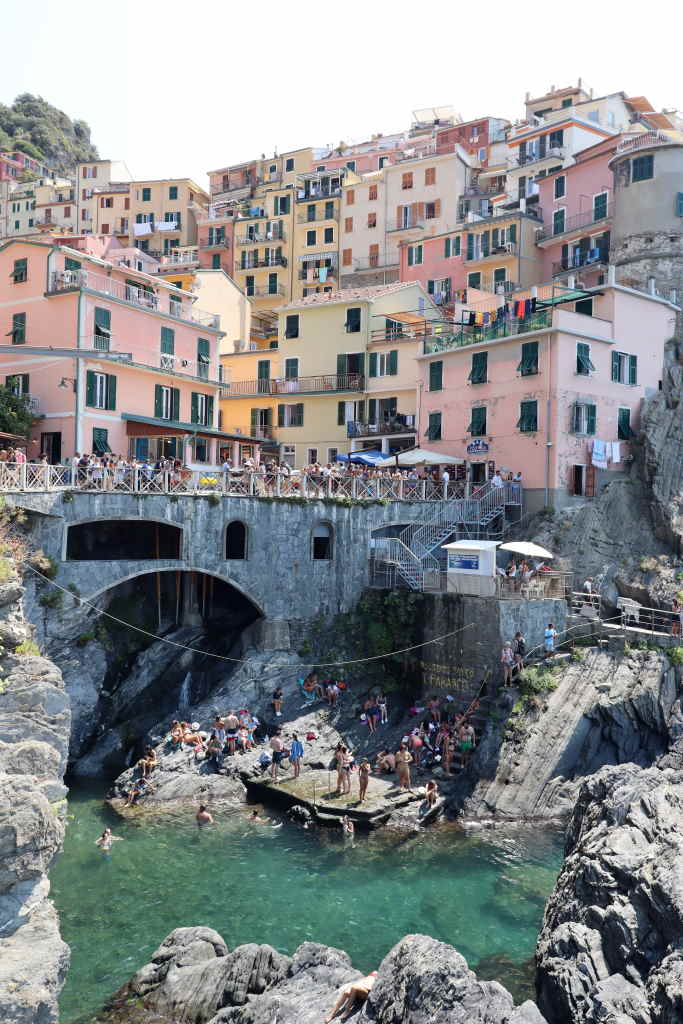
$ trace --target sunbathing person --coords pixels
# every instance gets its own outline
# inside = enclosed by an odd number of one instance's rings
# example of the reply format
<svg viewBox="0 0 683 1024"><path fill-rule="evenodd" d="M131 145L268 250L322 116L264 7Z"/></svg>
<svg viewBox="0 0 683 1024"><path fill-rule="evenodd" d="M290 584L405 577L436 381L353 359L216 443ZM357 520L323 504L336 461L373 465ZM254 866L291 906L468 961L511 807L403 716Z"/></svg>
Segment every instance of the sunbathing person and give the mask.
<svg viewBox="0 0 683 1024"><path fill-rule="evenodd" d="M325 1019L325 1024L329 1024L338 1013L343 1009L342 1020L347 1019L365 1002L376 980L378 972L374 971L364 978L358 980L342 988L332 1011Z"/></svg>

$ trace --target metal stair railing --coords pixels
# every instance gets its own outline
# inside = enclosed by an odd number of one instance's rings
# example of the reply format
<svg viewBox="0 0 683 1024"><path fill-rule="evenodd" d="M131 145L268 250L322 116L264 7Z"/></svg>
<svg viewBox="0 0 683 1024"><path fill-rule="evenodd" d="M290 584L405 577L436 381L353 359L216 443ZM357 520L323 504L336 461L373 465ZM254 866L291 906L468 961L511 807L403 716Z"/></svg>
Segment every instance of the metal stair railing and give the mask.
<svg viewBox="0 0 683 1024"><path fill-rule="evenodd" d="M438 560L432 556L420 557L415 553L399 538L377 538L374 543L374 554L375 560L386 562L395 566L399 575L412 589L420 591L424 590L426 573L438 573L440 569Z"/></svg>

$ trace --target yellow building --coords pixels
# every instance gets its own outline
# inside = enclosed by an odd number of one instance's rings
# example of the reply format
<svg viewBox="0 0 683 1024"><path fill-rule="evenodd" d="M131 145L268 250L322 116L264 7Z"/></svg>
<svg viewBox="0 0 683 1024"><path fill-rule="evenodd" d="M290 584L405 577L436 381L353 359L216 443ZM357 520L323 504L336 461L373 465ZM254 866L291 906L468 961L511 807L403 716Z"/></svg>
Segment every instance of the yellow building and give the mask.
<svg viewBox="0 0 683 1024"><path fill-rule="evenodd" d="M439 318L440 313L418 282L407 282L375 287L311 294L278 309L278 336L254 337L242 351L222 356L224 386L221 407L223 429L276 441L281 459L297 469L314 461L333 462L337 454L368 447L380 447L387 452L414 444L417 372L415 358L420 343L419 335L400 326Z"/></svg>
<svg viewBox="0 0 683 1024"><path fill-rule="evenodd" d="M241 202L235 213L233 231L234 265L231 275L252 301L256 310L272 309L289 300L292 293L292 279L293 267L292 254L295 205L293 185L272 184L264 185L257 190L258 194Z"/></svg>
<svg viewBox="0 0 683 1024"><path fill-rule="evenodd" d="M345 172L344 168L328 172L312 171L299 175L296 191L296 209L294 231L292 300L316 294L329 293L339 289L339 279L340 205Z"/></svg>
<svg viewBox="0 0 683 1024"><path fill-rule="evenodd" d="M466 282L468 287L491 292L503 291L508 294L518 287L525 288L539 281L541 272L541 254L536 245L536 233L539 227L538 217L516 210L505 212L498 210L493 216L475 219L466 225L466 230L462 238L463 265L467 275Z"/></svg>
<svg viewBox="0 0 683 1024"><path fill-rule="evenodd" d="M209 197L206 192L189 179L165 179L131 182L129 188L129 243L153 255L168 255L176 249L197 244L197 222L207 213Z"/></svg>

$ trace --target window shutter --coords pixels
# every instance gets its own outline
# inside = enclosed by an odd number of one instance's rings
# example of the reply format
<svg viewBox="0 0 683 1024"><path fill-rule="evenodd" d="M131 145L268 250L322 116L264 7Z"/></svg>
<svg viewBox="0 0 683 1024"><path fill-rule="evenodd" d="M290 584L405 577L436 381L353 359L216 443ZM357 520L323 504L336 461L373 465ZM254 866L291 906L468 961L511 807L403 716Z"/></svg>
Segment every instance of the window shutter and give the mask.
<svg viewBox="0 0 683 1024"><path fill-rule="evenodd" d="M434 202L434 207L435 217L439 217L441 214L441 200L437 198Z"/></svg>
<svg viewBox="0 0 683 1024"><path fill-rule="evenodd" d="M93 407L95 403L95 373L89 370L86 374L86 405Z"/></svg>
<svg viewBox="0 0 683 1024"><path fill-rule="evenodd" d="M592 404L586 405L586 433L593 436L596 432L596 406Z"/></svg>
<svg viewBox="0 0 683 1024"><path fill-rule="evenodd" d="M579 433L581 428L581 406L577 403L572 404L572 412L571 429L573 433Z"/></svg>
<svg viewBox="0 0 683 1024"><path fill-rule="evenodd" d="M251 432L253 436L259 424L259 420L260 410L257 408L252 408L250 411L250 418Z"/></svg>
<svg viewBox="0 0 683 1024"><path fill-rule="evenodd" d="M453 256L460 256L461 252L461 239L460 234L454 238L454 247Z"/></svg>
<svg viewBox="0 0 683 1024"><path fill-rule="evenodd" d="M180 421L180 390L174 387L171 391L171 419L175 421Z"/></svg>
<svg viewBox="0 0 683 1024"><path fill-rule="evenodd" d="M678 192L676 199L676 215L679 217L683 217L683 192Z"/></svg>
<svg viewBox="0 0 683 1024"><path fill-rule="evenodd" d="M413 205L416 211L415 223L423 221L425 217L425 204L422 202Z"/></svg>
<svg viewBox="0 0 683 1024"><path fill-rule="evenodd" d="M492 230L492 247L495 251L499 246L499 230L500 229L496 228Z"/></svg>
<svg viewBox="0 0 683 1024"><path fill-rule="evenodd" d="M22 386L22 394L26 395L30 393L29 378L29 374L21 374Z"/></svg>
<svg viewBox="0 0 683 1024"><path fill-rule="evenodd" d="M369 377L377 377L377 352L369 352Z"/></svg>
<svg viewBox="0 0 683 1024"><path fill-rule="evenodd" d="M427 433L429 440L434 441L441 440L441 412L434 412L429 414L428 425L428 429Z"/></svg>
<svg viewBox="0 0 683 1024"><path fill-rule="evenodd" d="M612 381L620 382L620 356L618 352L612 350L611 357L611 377Z"/></svg>
<svg viewBox="0 0 683 1024"><path fill-rule="evenodd" d="M517 224L511 224L508 229L508 241L514 244L517 240Z"/></svg>
<svg viewBox="0 0 683 1024"><path fill-rule="evenodd" d="M471 261L474 257L474 235L471 233L467 233L466 237L467 241L467 259Z"/></svg>
<svg viewBox="0 0 683 1024"><path fill-rule="evenodd" d="M278 404L278 427L283 427L285 424L285 408L284 404Z"/></svg>
<svg viewBox="0 0 683 1024"><path fill-rule="evenodd" d="M443 361L435 361L430 363L429 368L429 391L438 391L442 389L442 381Z"/></svg>
<svg viewBox="0 0 683 1024"><path fill-rule="evenodd" d="M161 327L161 353L172 355L174 354L174 330L166 327Z"/></svg>
<svg viewBox="0 0 683 1024"><path fill-rule="evenodd" d="M198 394L193 392L191 395L191 423L196 424L199 422L198 413Z"/></svg>
<svg viewBox="0 0 683 1024"><path fill-rule="evenodd" d="M155 385L155 399L154 412L155 418L162 418L163 414L163 394L161 385ZM87 404L90 404L89 400ZM93 387L94 389L94 382Z"/></svg>
<svg viewBox="0 0 683 1024"><path fill-rule="evenodd" d="M213 426L214 418L214 396L207 396L206 406L207 412L207 426Z"/></svg>
<svg viewBox="0 0 683 1024"><path fill-rule="evenodd" d="M401 229L402 225L402 206L397 204L396 211L396 227Z"/></svg>
<svg viewBox="0 0 683 1024"><path fill-rule="evenodd" d="M12 344L24 344L26 340L26 313L17 313L12 315Z"/></svg>
<svg viewBox="0 0 683 1024"><path fill-rule="evenodd" d="M450 258L451 254L451 238L447 237L444 241L444 258Z"/></svg>
<svg viewBox="0 0 683 1024"><path fill-rule="evenodd" d="M489 243L490 239L490 232L487 230L482 233L481 238L481 248L482 256L486 257L489 255L490 251Z"/></svg>
<svg viewBox="0 0 683 1024"><path fill-rule="evenodd" d="M343 401L338 401L337 425L344 426L346 421L345 417L346 403Z"/></svg>
<svg viewBox="0 0 683 1024"><path fill-rule="evenodd" d="M337 356L337 363L336 361L337 369L337 376L346 374L347 370L347 355L338 353Z"/></svg>
<svg viewBox="0 0 683 1024"><path fill-rule="evenodd" d="M629 378L628 383L631 385L637 385L637 355L629 355Z"/></svg>
<svg viewBox="0 0 683 1024"><path fill-rule="evenodd" d="M377 400L374 398L370 398L368 401L368 422L371 424L375 424L377 420Z"/></svg>
<svg viewBox="0 0 683 1024"><path fill-rule="evenodd" d="M414 266L414 250L412 246L409 246L407 250L407 260L408 266Z"/></svg>
<svg viewBox="0 0 683 1024"><path fill-rule="evenodd" d="M488 352L477 352L472 354L472 367L468 378L472 384L481 383L487 382L488 360Z"/></svg>
<svg viewBox="0 0 683 1024"><path fill-rule="evenodd" d="M435 282L433 279L429 279L427 283L427 288L428 294L433 295L435 291Z"/></svg>
<svg viewBox="0 0 683 1024"><path fill-rule="evenodd" d="M294 406L295 420L295 426L304 426L304 403L298 403Z"/></svg>
<svg viewBox="0 0 683 1024"><path fill-rule="evenodd" d="M630 424L630 408L620 408L618 414L618 440L628 440L633 436Z"/></svg>
<svg viewBox="0 0 683 1024"><path fill-rule="evenodd" d="M106 410L116 410L116 376L109 374L106 377Z"/></svg>
<svg viewBox="0 0 683 1024"><path fill-rule="evenodd" d="M388 375L397 375L398 359L398 350L389 350L387 357L387 371Z"/></svg>

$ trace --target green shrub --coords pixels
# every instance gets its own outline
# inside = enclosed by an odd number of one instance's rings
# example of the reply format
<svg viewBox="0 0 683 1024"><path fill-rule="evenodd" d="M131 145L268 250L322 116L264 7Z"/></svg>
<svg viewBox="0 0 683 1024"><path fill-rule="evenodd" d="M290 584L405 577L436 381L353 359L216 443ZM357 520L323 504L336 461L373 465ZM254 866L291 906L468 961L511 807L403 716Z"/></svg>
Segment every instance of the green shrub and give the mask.
<svg viewBox="0 0 683 1024"><path fill-rule="evenodd" d="M670 661L673 665L683 665L683 646L679 646L674 648L670 648L667 653Z"/></svg>
<svg viewBox="0 0 683 1024"><path fill-rule="evenodd" d="M75 643L76 647L82 648L95 639L95 631L89 631L81 634L76 638Z"/></svg>
<svg viewBox="0 0 683 1024"><path fill-rule="evenodd" d="M53 591L43 594L39 598L39 604L44 607L52 609L62 608L62 595L60 591Z"/></svg>
<svg viewBox="0 0 683 1024"><path fill-rule="evenodd" d="M552 691L557 688L558 683L553 674L552 670L546 666L537 666L524 668L519 676L518 685L520 696L524 697L528 697Z"/></svg>
<svg viewBox="0 0 683 1024"><path fill-rule="evenodd" d="M15 654L26 656L39 656L41 652L37 644L31 640L27 640L18 645L15 650Z"/></svg>
<svg viewBox="0 0 683 1024"><path fill-rule="evenodd" d="M574 646L571 652L570 659L573 662L582 662L585 657L585 652L575 647Z"/></svg>
<svg viewBox="0 0 683 1024"><path fill-rule="evenodd" d="M59 566L56 560L51 557L46 555L41 549L37 549L29 558L29 564L39 572L43 576L51 580L55 578L57 574Z"/></svg>

